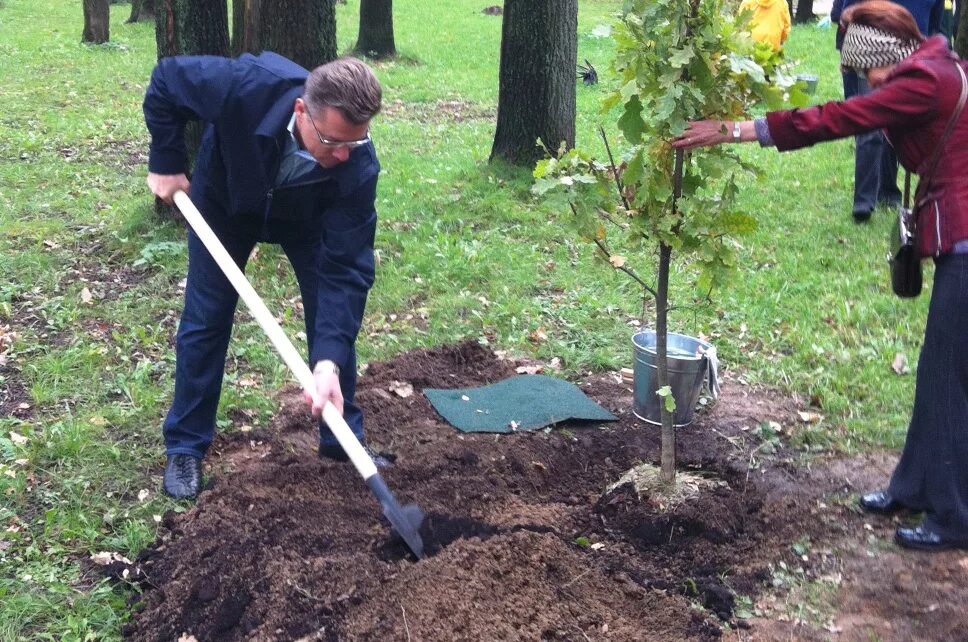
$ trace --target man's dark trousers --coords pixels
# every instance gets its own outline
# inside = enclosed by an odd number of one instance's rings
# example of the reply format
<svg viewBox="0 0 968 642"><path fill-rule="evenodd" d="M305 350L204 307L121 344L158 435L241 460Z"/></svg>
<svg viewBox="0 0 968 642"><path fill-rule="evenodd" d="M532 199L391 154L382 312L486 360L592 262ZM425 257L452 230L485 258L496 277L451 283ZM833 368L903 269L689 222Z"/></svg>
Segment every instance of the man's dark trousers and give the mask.
<svg viewBox="0 0 968 642"><path fill-rule="evenodd" d="M900 204L902 195L897 186L898 161L894 149L881 131L878 130L855 136L855 169L853 213L871 213L879 203L894 205ZM871 91L866 81L851 70L843 73L843 79L845 100L855 95L865 95Z"/></svg>
<svg viewBox="0 0 968 642"><path fill-rule="evenodd" d="M184 307L176 338L176 368L174 398L163 428L167 455L186 454L202 458L212 441L225 361L238 295L198 237L189 230L188 246L189 264ZM317 265L322 240L318 229L309 234L305 225L247 223L235 220L221 224L210 220L210 224L232 258L243 271L247 260L257 242L264 241L280 244L292 265L300 288L305 314L308 346L313 346L317 308ZM356 364L355 349L351 349L346 363L340 363L340 384L344 399L344 418L359 440L363 440L362 411L353 403L356 380ZM321 430L321 445L336 445L335 437L324 426Z"/></svg>

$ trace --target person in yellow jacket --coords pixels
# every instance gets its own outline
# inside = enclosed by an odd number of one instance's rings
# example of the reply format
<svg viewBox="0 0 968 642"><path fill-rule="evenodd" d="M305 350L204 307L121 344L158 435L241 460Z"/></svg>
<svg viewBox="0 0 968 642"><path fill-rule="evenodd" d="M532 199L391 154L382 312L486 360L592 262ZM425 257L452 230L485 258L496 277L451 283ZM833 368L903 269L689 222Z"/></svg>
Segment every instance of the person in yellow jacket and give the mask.
<svg viewBox="0 0 968 642"><path fill-rule="evenodd" d="M756 41L769 43L777 52L789 36L791 25L790 12L786 0L743 0L739 12L750 11L752 15L750 25L752 38Z"/></svg>

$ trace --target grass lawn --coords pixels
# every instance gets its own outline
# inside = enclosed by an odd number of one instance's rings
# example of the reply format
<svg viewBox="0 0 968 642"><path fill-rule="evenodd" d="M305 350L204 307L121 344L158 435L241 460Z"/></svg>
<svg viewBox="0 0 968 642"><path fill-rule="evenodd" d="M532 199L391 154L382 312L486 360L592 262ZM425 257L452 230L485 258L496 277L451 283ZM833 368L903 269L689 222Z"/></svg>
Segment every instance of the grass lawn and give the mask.
<svg viewBox="0 0 968 642"><path fill-rule="evenodd" d="M11 402L0 424L0 639L118 640L132 590L108 584L85 562L93 552L109 551L132 557L153 541L160 514L179 507L159 494L163 457L160 426L172 388L174 332L180 308L186 256L181 225L156 219L145 183L147 141L139 105L156 56L153 24L124 24L129 6L113 6L110 45L82 46L81 0L0 0L0 385ZM378 273L358 347L361 362L385 359L405 351L473 337L497 349L563 362L566 374L617 369L631 364L630 334L641 310L636 289L568 232L563 213L544 208L530 195L530 171L488 166L496 109L501 18L481 14L485 2L431 0L398 5L394 18L400 62L377 64L387 106L372 128L384 170L379 189ZM891 365L902 354L913 372L926 315L927 296L905 303L890 294L885 260L889 215L879 211L868 226L851 222L852 142L846 140L789 155L746 145L741 152L763 168L761 179L751 179L742 196L760 227L743 241L741 268L711 303L681 307L670 319L676 331L710 336L719 349L728 385L765 385L798 396L824 418L792 432L805 451L899 445L913 397L913 374L897 375ZM218 426L224 431L268 424L275 409L274 394L290 377L248 314L242 313L230 349ZM579 57L597 66L604 84L579 88L578 145L597 149L598 103L606 92L611 40L602 35L619 0L580 2ZM264 245L247 272L292 337L303 330L297 289L281 251ZM842 96L832 30L796 26L786 49L804 73L819 75L818 102ZM341 51L355 44L359 0L337 6ZM675 277L674 299L689 304L695 295L686 269ZM613 118L604 123L617 142Z"/></svg>

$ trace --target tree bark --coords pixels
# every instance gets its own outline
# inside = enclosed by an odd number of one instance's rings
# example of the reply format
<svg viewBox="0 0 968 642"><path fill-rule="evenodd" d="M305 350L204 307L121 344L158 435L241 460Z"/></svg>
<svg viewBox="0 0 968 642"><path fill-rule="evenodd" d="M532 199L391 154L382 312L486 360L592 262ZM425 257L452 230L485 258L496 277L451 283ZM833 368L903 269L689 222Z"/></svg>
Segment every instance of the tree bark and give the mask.
<svg viewBox="0 0 968 642"><path fill-rule="evenodd" d="M158 59L176 55L204 55L229 56L227 7L226 0L158 0L156 8L156 36Z"/></svg>
<svg viewBox="0 0 968 642"><path fill-rule="evenodd" d="M131 0L131 14L126 23L135 23L141 21L155 21L155 10L154 8L155 0Z"/></svg>
<svg viewBox="0 0 968 642"><path fill-rule="evenodd" d="M228 21L226 0L157 0L155 5L156 19L156 39L158 59L178 55L204 55L229 56ZM185 130L186 151L192 167L204 128L203 123L191 122ZM160 216L168 216L174 210L156 198L155 209Z"/></svg>
<svg viewBox="0 0 968 642"><path fill-rule="evenodd" d="M815 18L813 11L813 0L797 0L796 5L796 11L793 22L796 24L801 24L813 22Z"/></svg>
<svg viewBox="0 0 968 642"><path fill-rule="evenodd" d="M270 9L261 10L259 37L262 49L278 53L309 69L333 60L337 57L335 7L333 0L275 0Z"/></svg>
<svg viewBox="0 0 968 642"><path fill-rule="evenodd" d="M396 55L393 26L392 9L392 0L361 0L360 13L360 23L358 39L354 50L356 54L376 59L391 58Z"/></svg>
<svg viewBox="0 0 968 642"><path fill-rule="evenodd" d="M577 43L577 0L507 0L504 5L499 82L499 95L496 131L490 159L500 158L516 165L531 166L545 154L536 143L537 141L555 153L563 142L568 149L574 147L575 137Z"/></svg>
<svg viewBox="0 0 968 642"><path fill-rule="evenodd" d="M110 20L109 5L109 0L83 0L83 10L84 24L82 36L82 42L90 44L102 44L109 41Z"/></svg>
<svg viewBox="0 0 968 642"><path fill-rule="evenodd" d="M963 5L967 0L958 0L955 21L955 50L962 59L968 59L968 11Z"/></svg>
<svg viewBox="0 0 968 642"><path fill-rule="evenodd" d="M254 53L261 52L262 48L259 36L259 28L261 20L262 0L233 0L233 19L232 52L233 56L238 56L245 52Z"/></svg>

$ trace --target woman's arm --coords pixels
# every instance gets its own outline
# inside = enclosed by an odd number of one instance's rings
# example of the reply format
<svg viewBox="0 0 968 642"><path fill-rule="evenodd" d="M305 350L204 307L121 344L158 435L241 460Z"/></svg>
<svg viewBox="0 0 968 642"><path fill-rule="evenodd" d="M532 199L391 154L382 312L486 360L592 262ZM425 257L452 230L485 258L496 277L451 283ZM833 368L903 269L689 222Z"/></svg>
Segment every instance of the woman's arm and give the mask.
<svg viewBox="0 0 968 642"><path fill-rule="evenodd" d="M758 140L764 144L775 144L780 152L809 146L819 142L847 137L874 130L898 127L918 127L934 119L938 113L937 77L923 65L909 69L885 83L879 90L841 102L831 102L804 110L798 109L767 113L764 135L757 136L755 121L740 122L739 139L733 136L732 123L719 121L699 121L691 123L686 131L671 143L674 148L685 149L735 142L750 142Z"/></svg>

